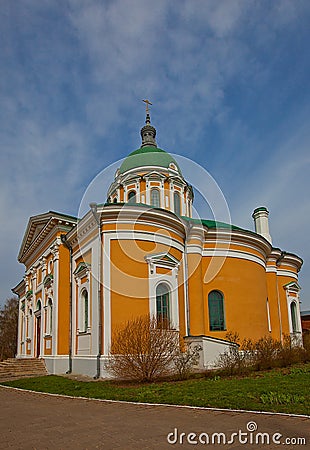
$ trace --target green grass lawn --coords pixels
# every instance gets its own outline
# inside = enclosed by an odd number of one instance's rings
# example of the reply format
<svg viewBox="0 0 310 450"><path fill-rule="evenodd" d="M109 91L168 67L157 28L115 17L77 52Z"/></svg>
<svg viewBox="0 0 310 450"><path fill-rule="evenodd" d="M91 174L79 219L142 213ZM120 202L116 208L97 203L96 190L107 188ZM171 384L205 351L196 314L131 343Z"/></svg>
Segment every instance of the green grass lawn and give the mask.
<svg viewBox="0 0 310 450"><path fill-rule="evenodd" d="M88 397L102 399L122 400L136 402L145 402L223 408L241 409L302 414L310 414L310 364L285 369L254 373L246 377L236 377L224 378L216 376L212 378L201 378L175 382L170 381L145 384L120 383L113 381L78 381L64 377L51 375L46 377L28 378L2 383L4 385L44 392L74 396Z"/></svg>

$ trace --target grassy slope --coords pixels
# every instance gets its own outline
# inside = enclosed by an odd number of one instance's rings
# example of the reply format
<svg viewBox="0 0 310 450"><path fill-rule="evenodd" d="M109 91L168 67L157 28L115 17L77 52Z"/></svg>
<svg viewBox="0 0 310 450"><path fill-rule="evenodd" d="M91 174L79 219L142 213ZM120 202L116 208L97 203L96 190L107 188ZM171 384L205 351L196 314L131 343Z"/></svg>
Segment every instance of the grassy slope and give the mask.
<svg viewBox="0 0 310 450"><path fill-rule="evenodd" d="M90 397L95 398L144 402L199 406L279 412L302 414L310 414L310 363L300 367L256 373L244 378L222 378L216 377L209 379L203 378L177 382L163 382L135 385L121 384L111 381L83 382L57 376L42 377L16 380L11 382L1 383L6 385L39 391L76 396Z"/></svg>

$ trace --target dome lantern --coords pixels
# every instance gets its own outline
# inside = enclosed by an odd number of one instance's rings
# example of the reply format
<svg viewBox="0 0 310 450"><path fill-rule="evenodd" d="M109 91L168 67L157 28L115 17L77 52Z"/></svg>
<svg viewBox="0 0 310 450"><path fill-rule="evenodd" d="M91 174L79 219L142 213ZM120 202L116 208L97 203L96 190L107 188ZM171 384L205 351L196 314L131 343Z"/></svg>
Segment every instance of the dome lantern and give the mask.
<svg viewBox="0 0 310 450"><path fill-rule="evenodd" d="M149 110L149 105L153 105L152 104L149 100L144 100L142 101L146 103L146 117L145 126L143 126L140 133L141 133L142 143L141 147L148 146L152 146L157 147L156 140L155 141L156 133L156 129L151 124L151 122Z"/></svg>

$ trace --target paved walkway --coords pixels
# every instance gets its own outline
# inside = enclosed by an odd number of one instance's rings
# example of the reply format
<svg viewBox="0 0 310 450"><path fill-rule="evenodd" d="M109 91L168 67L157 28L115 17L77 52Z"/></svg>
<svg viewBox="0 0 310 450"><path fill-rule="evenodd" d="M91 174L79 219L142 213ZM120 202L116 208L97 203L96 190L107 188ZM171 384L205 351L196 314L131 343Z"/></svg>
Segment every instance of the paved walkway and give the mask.
<svg viewBox="0 0 310 450"><path fill-rule="evenodd" d="M281 433L282 437L276 436L282 443L287 438L304 437L307 441L307 445L284 445L286 449L299 448L310 449L310 420L302 417L290 417L286 416L199 410L183 408L115 403L66 398L9 389L0 387L0 449L42 450L49 449L65 450L72 449L120 449L124 450L137 449L201 448L250 449L280 449L278 444L251 445L251 437L255 440L258 432L270 433L270 442L274 433ZM245 434L240 437L241 441L248 439L247 445L239 442L239 435L234 435L232 444L221 445L215 444L203 445L198 441L199 434L203 432L211 437L212 433L226 433L227 440L231 439L232 434L240 431ZM180 443L180 433L196 433L197 436L189 436L193 441L197 440L198 444L168 444L167 435L172 432L170 439L172 443L175 439L174 429L177 429L178 441ZM200 435L202 442L206 442L206 435ZM257 426L257 431L250 433Z"/></svg>

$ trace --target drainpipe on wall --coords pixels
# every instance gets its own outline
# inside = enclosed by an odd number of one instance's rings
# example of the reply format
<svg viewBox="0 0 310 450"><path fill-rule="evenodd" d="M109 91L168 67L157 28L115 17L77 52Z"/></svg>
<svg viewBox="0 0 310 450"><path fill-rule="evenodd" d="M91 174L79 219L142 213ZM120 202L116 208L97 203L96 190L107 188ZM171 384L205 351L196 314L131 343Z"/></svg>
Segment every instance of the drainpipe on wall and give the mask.
<svg viewBox="0 0 310 450"><path fill-rule="evenodd" d="M69 307L69 312L70 310L69 317L69 366L68 370L65 374L71 374L72 372L72 247L69 243L66 237L66 235L61 235L61 242L68 248L70 255L70 286Z"/></svg>
<svg viewBox="0 0 310 450"><path fill-rule="evenodd" d="M101 228L100 215L98 212L98 204L93 202L89 204L92 213L95 219L98 226L98 239L100 248L99 252L98 271L98 311L98 343L97 366L97 372L93 379L99 379L101 372L100 367L100 363L102 352L102 320L101 316L102 312L101 303L101 271L102 249L102 235Z"/></svg>

